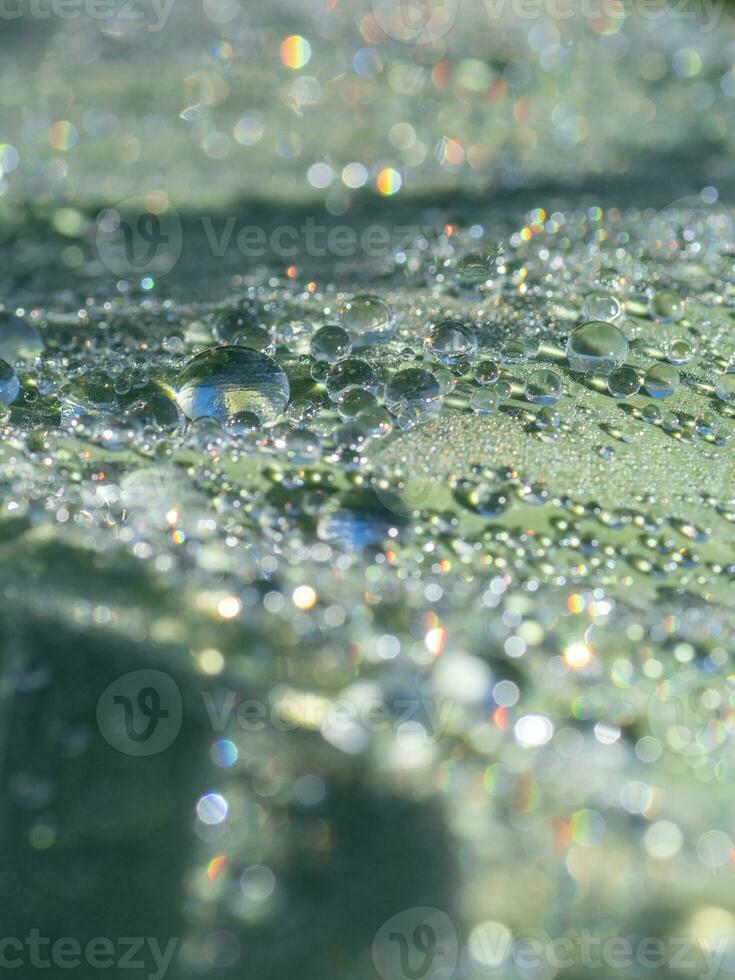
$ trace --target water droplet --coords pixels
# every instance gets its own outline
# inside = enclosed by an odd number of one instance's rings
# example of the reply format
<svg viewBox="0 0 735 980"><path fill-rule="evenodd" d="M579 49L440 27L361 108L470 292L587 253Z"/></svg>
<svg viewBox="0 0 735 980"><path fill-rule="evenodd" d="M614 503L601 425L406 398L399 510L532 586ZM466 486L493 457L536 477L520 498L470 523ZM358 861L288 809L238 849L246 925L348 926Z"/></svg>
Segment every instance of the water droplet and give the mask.
<svg viewBox="0 0 735 980"><path fill-rule="evenodd" d="M255 413L248 411L244 411L235 414L226 420L226 423L229 434L236 437L247 437L260 430L261 425L259 417Z"/></svg>
<svg viewBox="0 0 735 980"><path fill-rule="evenodd" d="M433 325L426 337L424 343L426 351L444 365L456 365L465 359L473 357L477 350L477 338L473 329L460 321L452 320L445 320Z"/></svg>
<svg viewBox="0 0 735 980"><path fill-rule="evenodd" d="M493 257L477 252L473 252L461 257L455 264L453 272L455 282L461 290L476 290L483 285L489 282L495 273L495 269Z"/></svg>
<svg viewBox="0 0 735 980"><path fill-rule="evenodd" d="M512 398L512 386L509 380L503 379L499 379L493 388L493 390L500 402Z"/></svg>
<svg viewBox="0 0 735 980"><path fill-rule="evenodd" d="M348 332L340 326L331 324L323 327L316 332L312 339L311 350L313 357L330 363L334 363L350 355L352 346Z"/></svg>
<svg viewBox="0 0 735 980"><path fill-rule="evenodd" d="M552 432L558 429L561 424L561 415L559 411L550 407L545 407L538 412L535 421L535 426L540 430L548 432Z"/></svg>
<svg viewBox="0 0 735 980"><path fill-rule="evenodd" d="M498 379L501 371L495 361L485 359L478 362L474 370L474 379L482 386L494 384Z"/></svg>
<svg viewBox="0 0 735 980"><path fill-rule="evenodd" d="M532 403L544 406L552 405L558 400L562 393L562 379L555 371L548 369L540 369L530 373L526 381L525 390L526 398Z"/></svg>
<svg viewBox="0 0 735 980"><path fill-rule="evenodd" d="M531 359L534 353L534 350L530 343L521 339L509 340L504 344L501 350L501 359L507 363L524 363Z"/></svg>
<svg viewBox="0 0 735 980"><path fill-rule="evenodd" d="M419 421L434 415L440 411L443 399L438 382L430 372L417 368L410 368L397 373L385 387L385 403L387 408L400 419L403 416L410 415L412 420Z"/></svg>
<svg viewBox="0 0 735 980"><path fill-rule="evenodd" d="M0 360L0 400L7 405L12 404L17 397L20 389L20 383L17 375L14 369L5 360Z"/></svg>
<svg viewBox="0 0 735 980"><path fill-rule="evenodd" d="M446 367L437 366L432 368L432 373L439 384L442 394L446 395L450 393L455 389L457 382L455 375Z"/></svg>
<svg viewBox="0 0 735 980"><path fill-rule="evenodd" d="M644 382L646 390L651 397L659 399L671 396L679 385L679 373L675 367L669 364L658 363L651 366L645 375Z"/></svg>
<svg viewBox="0 0 735 980"><path fill-rule="evenodd" d="M329 362L316 360L311 364L310 373L313 380L321 384L325 383L330 369Z"/></svg>
<svg viewBox="0 0 735 980"><path fill-rule="evenodd" d="M347 358L332 366L326 379L326 388L333 401L340 401L351 389L358 388L374 393L378 390L378 380L374 370L368 362L359 358Z"/></svg>
<svg viewBox="0 0 735 980"><path fill-rule="evenodd" d="M313 324L305 320L286 317L277 323L275 329L276 342L280 345L289 348L290 354L307 354L310 349L311 340L314 330Z"/></svg>
<svg viewBox="0 0 735 980"><path fill-rule="evenodd" d="M612 322L619 318L622 312L622 306L619 300L614 296L608 293L599 292L591 295L586 298L583 304L583 312L585 317L591 321L601 321Z"/></svg>
<svg viewBox="0 0 735 980"><path fill-rule="evenodd" d="M590 321L577 327L569 337L566 350L571 370L583 373L596 372L607 375L624 361L627 356L629 348L628 340L615 325L602 321Z"/></svg>
<svg viewBox="0 0 735 980"><path fill-rule="evenodd" d="M270 332L261 326L252 325L235 334L231 342L233 346L241 346L266 353L272 355L275 351L275 342Z"/></svg>
<svg viewBox="0 0 735 980"><path fill-rule="evenodd" d="M32 360L44 349L43 339L36 327L19 318L8 313L0 313L0 358L13 366L19 360L25 361Z"/></svg>
<svg viewBox="0 0 735 980"><path fill-rule="evenodd" d="M666 346L666 356L671 363L677 365L681 365L691 360L694 352L692 346L688 340L684 338L674 338Z"/></svg>
<svg viewBox="0 0 735 980"><path fill-rule="evenodd" d="M683 317L685 306L685 301L681 295L672 289L660 289L653 293L649 302L649 311L652 318L657 322L663 324L675 322Z"/></svg>
<svg viewBox="0 0 735 980"><path fill-rule="evenodd" d="M473 392L470 402L470 407L474 413L479 415L492 414L498 411L499 399L497 389L493 387L482 387Z"/></svg>
<svg viewBox="0 0 735 980"><path fill-rule="evenodd" d="M145 425L150 425L162 428L169 428L177 425L183 421L181 414L176 404L164 393L157 391L152 391L143 398L139 399L127 408L127 414L136 418Z"/></svg>
<svg viewBox="0 0 735 980"><path fill-rule="evenodd" d="M343 420L353 419L359 414L377 407L377 399L373 392L361 387L354 387L348 389L345 393L340 396L337 405L338 413Z"/></svg>
<svg viewBox="0 0 735 980"><path fill-rule="evenodd" d="M224 346L207 350L194 357L181 372L176 385L175 397L180 408L188 418L194 420L204 417L212 417L223 422L232 416L244 412L253 412L263 423L271 423L283 412L289 400L290 388L287 376L279 364L265 353L242 347Z"/></svg>
<svg viewBox="0 0 735 980"><path fill-rule="evenodd" d="M397 328L397 320L391 307L380 297L364 294L354 297L343 304L338 312L341 324L348 332L355 347L385 342L393 337Z"/></svg>
<svg viewBox="0 0 735 980"><path fill-rule="evenodd" d="M735 367L731 367L723 374L716 379L715 386L715 393L720 400L726 403L730 403L735 401Z"/></svg>
<svg viewBox="0 0 735 980"><path fill-rule="evenodd" d="M61 403L61 413L62 421L66 424L75 419L79 420L86 416L109 415L114 415L120 411L120 403L111 387L83 377L64 386L59 392Z"/></svg>
<svg viewBox="0 0 735 980"><path fill-rule="evenodd" d="M259 316L253 309L242 309L240 310L226 310L218 312L213 318L212 331L215 338L220 344L234 344L236 336L253 328L262 329Z"/></svg>
<svg viewBox="0 0 735 980"><path fill-rule="evenodd" d="M367 434L370 438L382 438L390 433L393 427L393 422L388 412L380 406L362 411L356 418L356 420Z"/></svg>
<svg viewBox="0 0 735 980"><path fill-rule="evenodd" d="M270 434L270 441L273 448L284 455L288 461L297 465L303 465L314 464L320 460L322 453L322 446L318 436L314 433L306 429L293 429L283 422L273 427Z"/></svg>
<svg viewBox="0 0 735 980"><path fill-rule="evenodd" d="M608 376L608 389L610 394L614 397L620 399L635 395L640 389L642 381L639 373L633 366L627 365L623 365L610 372Z"/></svg>
<svg viewBox="0 0 735 980"><path fill-rule="evenodd" d="M709 413L704 413L695 419L695 427L698 433L702 435L711 435L714 433L719 421L716 415L708 412Z"/></svg>
<svg viewBox="0 0 735 980"><path fill-rule="evenodd" d="M286 412L286 417L292 425L299 427L303 426L313 421L316 417L318 413L317 406L311 401L307 399L297 399L290 403Z"/></svg>

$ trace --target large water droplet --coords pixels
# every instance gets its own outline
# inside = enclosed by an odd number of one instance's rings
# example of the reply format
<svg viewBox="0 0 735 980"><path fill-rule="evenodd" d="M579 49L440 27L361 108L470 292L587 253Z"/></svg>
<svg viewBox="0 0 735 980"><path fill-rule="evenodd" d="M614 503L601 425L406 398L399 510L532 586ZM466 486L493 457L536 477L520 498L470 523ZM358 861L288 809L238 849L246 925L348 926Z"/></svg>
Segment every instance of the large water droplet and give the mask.
<svg viewBox="0 0 735 980"><path fill-rule="evenodd" d="M628 365L623 365L609 373L608 379L608 389L610 394L614 397L620 399L628 397L637 393L641 386L641 377L635 367Z"/></svg>
<svg viewBox="0 0 735 980"><path fill-rule="evenodd" d="M395 335L397 324L395 314L389 305L377 296L362 294L354 297L343 304L339 311L340 324L348 331L354 346L363 346L385 342Z"/></svg>
<svg viewBox="0 0 735 980"><path fill-rule="evenodd" d="M658 363L651 366L645 375L644 384L649 395L654 398L663 398L671 396L679 385L679 372L674 366L664 363Z"/></svg>
<svg viewBox="0 0 735 980"><path fill-rule="evenodd" d="M465 255L458 259L453 270L454 281L460 289L473 291L484 285L489 283L497 272L493 256L478 252L474 252Z"/></svg>
<svg viewBox="0 0 735 980"><path fill-rule="evenodd" d="M583 305L583 313L590 320L597 320L611 322L619 318L622 312L622 306L618 299L614 296L608 293L599 292L591 295L586 298Z"/></svg>
<svg viewBox="0 0 735 980"><path fill-rule="evenodd" d="M562 393L563 386L561 377L555 371L548 369L540 369L530 373L526 381L525 391L526 397L532 403L545 406L552 405L558 400Z"/></svg>
<svg viewBox="0 0 735 980"><path fill-rule="evenodd" d="M649 303L649 311L651 316L656 322L664 324L678 321L684 315L685 301L681 295L672 289L658 289L651 297Z"/></svg>
<svg viewBox="0 0 735 980"><path fill-rule="evenodd" d="M311 352L314 358L330 363L334 363L348 356L351 352L351 344L350 337L347 331L338 325L328 324L317 331L314 335L311 342Z"/></svg>
<svg viewBox="0 0 735 980"><path fill-rule="evenodd" d="M254 309L246 308L244 309L226 310L218 312L213 319L212 328L215 339L222 344L231 344L236 343L235 337L251 329L263 329L258 313Z"/></svg>
<svg viewBox="0 0 735 980"><path fill-rule="evenodd" d="M440 411L443 399L439 383L430 372L415 367L398 372L388 383L385 390L385 405L392 413L400 418L407 414L416 421L435 415Z"/></svg>
<svg viewBox="0 0 735 980"><path fill-rule="evenodd" d="M473 393L470 400L470 408L476 414L481 415L494 414L498 409L500 400L497 388L487 386L476 389Z"/></svg>
<svg viewBox="0 0 735 980"><path fill-rule="evenodd" d="M377 390L378 380L372 367L368 362L359 358L347 358L337 363L330 371L326 380L326 384L329 395L335 401L342 400L352 389L361 389L373 393Z"/></svg>
<svg viewBox="0 0 735 980"><path fill-rule="evenodd" d="M724 402L729 403L735 401L735 367L731 367L723 374L716 379L715 386L715 392L718 398Z"/></svg>
<svg viewBox="0 0 735 980"><path fill-rule="evenodd" d="M427 352L445 365L455 365L472 356L476 353L478 344L474 330L464 323L454 320L446 320L433 325L425 339L424 344Z"/></svg>
<svg viewBox="0 0 735 980"><path fill-rule="evenodd" d="M571 370L577 372L586 373L595 372L607 375L624 361L628 354L629 346L628 340L617 327L610 323L602 321L590 321L577 327L569 337L566 350Z"/></svg>
<svg viewBox="0 0 735 980"><path fill-rule="evenodd" d="M251 325L236 333L231 342L235 346L240 346L270 354L275 353L275 342L269 331L262 327L255 325Z"/></svg>
<svg viewBox="0 0 735 980"><path fill-rule="evenodd" d="M264 353L243 347L225 346L208 349L194 357L181 372L176 385L175 397L183 413L192 420L205 417L212 417L224 422L230 417L243 412L253 412L263 423L273 422L284 410L289 400L290 388L286 374L276 361Z"/></svg>
<svg viewBox="0 0 735 980"><path fill-rule="evenodd" d="M688 340L684 338L673 338L666 346L666 354L668 359L672 364L679 365L685 364L693 358L694 351L692 346Z"/></svg>
<svg viewBox="0 0 735 980"><path fill-rule="evenodd" d="M12 365L21 360L31 360L39 354L44 348L42 337L36 327L8 313L0 313L0 358Z"/></svg>
<svg viewBox="0 0 735 980"><path fill-rule="evenodd" d="M487 359L483 359L476 364L474 371L474 378L481 386L492 385L497 381L500 375L500 370L498 366L494 361Z"/></svg>
<svg viewBox="0 0 735 980"><path fill-rule="evenodd" d="M18 395L20 388L20 382L14 369L5 360L0 360L0 401L8 405L14 402Z"/></svg>

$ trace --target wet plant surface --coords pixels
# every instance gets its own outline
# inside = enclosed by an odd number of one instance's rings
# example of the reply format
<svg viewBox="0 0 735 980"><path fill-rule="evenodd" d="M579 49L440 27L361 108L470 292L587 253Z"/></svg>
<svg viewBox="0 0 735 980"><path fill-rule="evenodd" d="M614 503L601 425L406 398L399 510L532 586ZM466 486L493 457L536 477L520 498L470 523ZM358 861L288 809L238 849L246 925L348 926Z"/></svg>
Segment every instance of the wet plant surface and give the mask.
<svg viewBox="0 0 735 980"><path fill-rule="evenodd" d="M9 250L6 311L0 315L4 592L8 609L6 691L12 719L33 719L42 736L11 751L10 826L36 891L74 864L87 892L117 887L117 898L102 911L79 901L39 916L48 932L93 935L119 933L121 908L138 933L181 937L171 975L236 975L249 956L259 977L371 977L382 954L370 947L383 922L402 910L430 906L451 917L461 976L484 976L490 967L487 938L529 934L694 937L690 976L700 975L730 919L734 694L732 667L735 488L733 457L735 325L729 244L719 233L663 255L646 211L589 208L475 213L473 223L421 220L422 232L396 246L360 277L337 261L322 278L271 259L247 275L206 259L194 285L181 269L155 283L70 274L38 304ZM161 672L159 708L172 682L184 704L154 755L137 759L127 730L113 728L102 691L137 670ZM127 841L141 887L161 875L156 910L134 911L135 885L115 868L110 841ZM669 231L691 227L691 211L666 212ZM32 247L33 234L18 232L17 253ZM29 899L22 897L15 915L28 922ZM400 851L400 875L385 858Z"/></svg>
<svg viewBox="0 0 735 980"><path fill-rule="evenodd" d="M583 977L718 980L735 975L733 880L735 845L735 237L733 20L718 3L586 3L321 0L94 3L52 0L0 11L0 587L0 746L3 762L0 968L21 949L20 975L243 980L578 980Z"/></svg>

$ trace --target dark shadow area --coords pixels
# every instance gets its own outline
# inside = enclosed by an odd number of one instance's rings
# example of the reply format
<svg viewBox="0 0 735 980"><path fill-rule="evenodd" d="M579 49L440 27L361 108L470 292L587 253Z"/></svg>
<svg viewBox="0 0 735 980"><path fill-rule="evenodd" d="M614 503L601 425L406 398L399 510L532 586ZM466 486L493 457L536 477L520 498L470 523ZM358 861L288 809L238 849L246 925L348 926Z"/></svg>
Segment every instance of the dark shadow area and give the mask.
<svg viewBox="0 0 735 980"><path fill-rule="evenodd" d="M382 281L417 286L396 263L396 253L410 246L418 236L435 237L448 222L465 228L481 223L489 239L498 242L521 227L529 210L581 212L591 207L658 210L700 193L704 186L716 184L724 207L735 200L735 176L715 144L695 151L683 148L671 153L653 151L637 161L629 173L598 175L567 185L553 182L477 191L416 194L387 199L358 192L345 214L331 215L320 200L295 206L266 200L243 201L217 213L175 213L175 240L171 242L169 226L161 225L161 252L145 230L132 246L136 259L125 277L110 269L99 249L95 208L89 211L86 230L77 239L58 234L50 224L51 216L42 208L33 208L0 231L0 255L12 253L12 262L3 262L6 273L0 273L0 284L7 307L53 301L56 307L75 311L88 299L121 292L115 285L125 278L129 284L121 293L136 302L144 299L212 303L241 292L247 280L263 281L272 274L288 285L287 269L294 266L293 280L353 289ZM71 245L78 246L85 260L68 268L63 253ZM155 281L148 291L139 286L146 275Z"/></svg>

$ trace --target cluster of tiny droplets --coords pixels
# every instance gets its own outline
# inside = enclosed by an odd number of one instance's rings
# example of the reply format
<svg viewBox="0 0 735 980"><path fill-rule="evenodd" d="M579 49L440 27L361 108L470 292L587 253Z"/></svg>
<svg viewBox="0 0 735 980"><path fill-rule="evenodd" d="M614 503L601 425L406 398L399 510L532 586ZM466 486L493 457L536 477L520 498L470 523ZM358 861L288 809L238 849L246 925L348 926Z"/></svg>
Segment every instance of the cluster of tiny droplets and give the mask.
<svg viewBox="0 0 735 980"><path fill-rule="evenodd" d="M586 849L604 836L623 847L626 821L641 818L640 845L650 860L674 860L684 844L671 804L654 814L647 771L668 752L708 783L727 783L735 773L718 751L732 734L733 712L696 734L693 754L681 754L660 687L671 662L728 702L726 668L735 622L726 611L704 626L700 604L735 575L731 532L735 502L725 468L735 428L735 323L727 254L711 255L701 289L686 258L664 262L646 249L646 219L599 211L547 214L539 207L498 246L481 227L447 226L397 252L391 276L372 292L341 293L335 286L270 274L211 307L125 295L69 311L18 309L0 315L0 388L5 448L3 511L37 530L51 528L67 545L144 562L191 598L194 637L211 617L221 625L219 647L193 645L194 670L206 678L224 677L246 643L251 673L292 731L319 729L327 751L362 756L396 792L417 777L451 802L452 774L474 770L491 795L536 794L539 814L566 813L559 831L568 874L580 887L587 879ZM211 747L217 778L196 806L196 828L206 860L186 885L191 910L209 905L245 924L277 915L285 853L306 846L291 829L245 860L247 817L287 793L293 812L317 812L329 793L329 778L298 750L282 751L282 732L267 729L242 752L238 731L223 733ZM407 670L416 691L458 708L439 739L426 718L371 727L359 713L362 675L385 701ZM614 750L638 776L604 800L568 803L571 779L591 778ZM283 645L300 652L288 684L277 683L267 638L277 618ZM195 974L233 951L212 948L194 925L183 958ZM696 853L709 874L723 866L712 814L702 819ZM72 618L133 629L124 609L75 603ZM535 760L527 773L492 761L512 749ZM470 822L459 833L470 852L481 854L484 831ZM183 638L173 619L161 614L151 629L174 642ZM329 720L329 704L349 702L356 712L347 726ZM627 598L638 588L661 597L644 612ZM505 838L504 867L519 867L519 843ZM669 601L682 589L692 606L678 615ZM646 694L638 703L611 694L634 687ZM555 698L539 705L532 692L548 686ZM479 880L491 872L478 857ZM338 637L350 635L348 657Z"/></svg>

